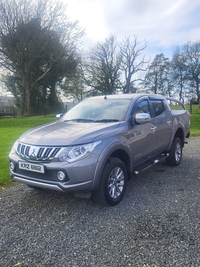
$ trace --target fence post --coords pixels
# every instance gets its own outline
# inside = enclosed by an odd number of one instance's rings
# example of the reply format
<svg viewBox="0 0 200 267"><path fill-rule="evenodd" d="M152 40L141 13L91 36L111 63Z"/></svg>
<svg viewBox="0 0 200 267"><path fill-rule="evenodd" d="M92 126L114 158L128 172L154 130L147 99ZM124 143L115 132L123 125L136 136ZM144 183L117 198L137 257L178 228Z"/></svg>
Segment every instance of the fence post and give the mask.
<svg viewBox="0 0 200 267"><path fill-rule="evenodd" d="M193 100L191 100L190 103L190 114L192 114L192 108Z"/></svg>

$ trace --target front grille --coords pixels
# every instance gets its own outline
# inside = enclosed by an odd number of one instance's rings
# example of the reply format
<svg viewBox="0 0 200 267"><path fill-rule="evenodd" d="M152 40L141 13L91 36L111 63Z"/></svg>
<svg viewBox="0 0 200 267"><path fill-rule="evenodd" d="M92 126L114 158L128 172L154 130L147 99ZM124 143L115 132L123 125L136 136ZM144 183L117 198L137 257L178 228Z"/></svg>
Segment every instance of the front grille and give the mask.
<svg viewBox="0 0 200 267"><path fill-rule="evenodd" d="M46 161L50 160L55 157L56 157L61 148L59 147L45 147L33 146L20 143L18 143L17 149L16 153L22 158L27 160L38 161Z"/></svg>

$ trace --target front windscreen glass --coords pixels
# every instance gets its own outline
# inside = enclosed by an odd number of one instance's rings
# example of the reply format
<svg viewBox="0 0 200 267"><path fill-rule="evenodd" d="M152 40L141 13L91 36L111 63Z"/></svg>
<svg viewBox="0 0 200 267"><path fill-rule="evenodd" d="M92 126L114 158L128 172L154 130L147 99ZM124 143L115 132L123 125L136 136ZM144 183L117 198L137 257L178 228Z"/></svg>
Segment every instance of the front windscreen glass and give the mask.
<svg viewBox="0 0 200 267"><path fill-rule="evenodd" d="M88 122L111 122L120 121L124 119L129 107L130 103L130 99L108 99L96 100L96 98L93 102L90 98L90 100L83 101L73 108L62 117L62 121L67 121Z"/></svg>

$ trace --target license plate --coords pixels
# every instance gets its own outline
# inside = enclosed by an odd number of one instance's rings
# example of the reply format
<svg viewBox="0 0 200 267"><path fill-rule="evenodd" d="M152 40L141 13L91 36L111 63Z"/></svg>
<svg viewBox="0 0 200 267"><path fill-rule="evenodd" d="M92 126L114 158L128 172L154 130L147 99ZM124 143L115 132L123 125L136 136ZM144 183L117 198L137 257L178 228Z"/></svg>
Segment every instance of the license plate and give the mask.
<svg viewBox="0 0 200 267"><path fill-rule="evenodd" d="M44 166L42 165L30 163L24 162L19 162L19 169L26 170L34 172L42 173L46 172L44 170Z"/></svg>

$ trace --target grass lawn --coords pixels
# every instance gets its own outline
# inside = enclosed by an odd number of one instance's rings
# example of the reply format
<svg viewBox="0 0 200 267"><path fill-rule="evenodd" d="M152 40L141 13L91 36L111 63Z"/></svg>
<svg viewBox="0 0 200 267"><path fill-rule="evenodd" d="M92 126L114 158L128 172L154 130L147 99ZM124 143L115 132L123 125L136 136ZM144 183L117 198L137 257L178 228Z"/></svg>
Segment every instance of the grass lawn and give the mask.
<svg viewBox="0 0 200 267"><path fill-rule="evenodd" d="M192 105L192 114L200 114L200 112L199 105ZM185 105L186 109L190 112L190 105Z"/></svg>
<svg viewBox="0 0 200 267"><path fill-rule="evenodd" d="M196 135L200 135L200 114L191 114L191 129L190 127L191 131L191 135L195 136Z"/></svg>
<svg viewBox="0 0 200 267"><path fill-rule="evenodd" d="M192 107L191 122L191 135L195 136L196 135L200 135L200 112L199 105L193 105ZM190 105L186 105L187 110L190 112Z"/></svg>
<svg viewBox="0 0 200 267"><path fill-rule="evenodd" d="M38 117L19 118L11 119L0 119L0 186L8 184L12 181L9 174L8 161L8 155L11 149L13 144L20 135L26 131L30 129L39 125L47 123L55 120L55 116L48 116L46 117L40 116ZM197 104L196 106L193 106L193 111L191 115L191 135L200 135L200 110ZM185 107L189 110L190 110L190 106L189 105Z"/></svg>
<svg viewBox="0 0 200 267"><path fill-rule="evenodd" d="M20 135L26 131L36 126L56 120L55 119L55 117L46 117L41 116L41 117L18 118L12 119L0 119L0 186L5 184L8 183L9 185L10 178L8 164L8 155L11 149L13 144Z"/></svg>

